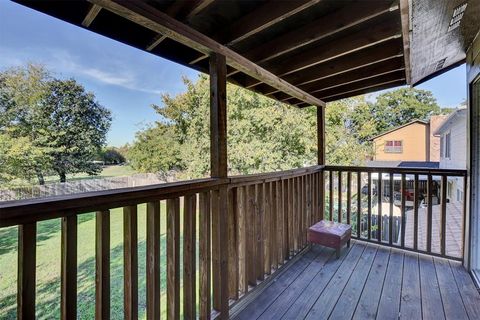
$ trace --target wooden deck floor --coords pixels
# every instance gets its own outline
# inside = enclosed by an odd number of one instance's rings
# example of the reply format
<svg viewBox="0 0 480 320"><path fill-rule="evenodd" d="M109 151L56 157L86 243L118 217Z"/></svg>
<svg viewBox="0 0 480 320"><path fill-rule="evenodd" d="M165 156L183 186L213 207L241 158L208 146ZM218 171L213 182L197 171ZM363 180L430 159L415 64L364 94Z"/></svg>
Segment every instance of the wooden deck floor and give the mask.
<svg viewBox="0 0 480 320"><path fill-rule="evenodd" d="M337 260L332 249L315 246L296 261L277 277L272 280L264 290L234 318L239 319L405 319L480 319L480 296L470 276L460 263L376 245L353 240L352 248L343 250L341 257Z"/></svg>

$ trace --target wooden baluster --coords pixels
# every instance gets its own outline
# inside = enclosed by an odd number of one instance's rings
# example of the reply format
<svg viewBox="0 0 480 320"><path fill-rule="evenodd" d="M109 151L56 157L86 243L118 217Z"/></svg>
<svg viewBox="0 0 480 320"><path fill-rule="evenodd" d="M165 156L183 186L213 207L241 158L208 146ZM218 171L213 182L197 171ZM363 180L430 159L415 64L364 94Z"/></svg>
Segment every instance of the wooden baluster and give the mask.
<svg viewBox="0 0 480 320"><path fill-rule="evenodd" d="M392 245L393 243L393 218L394 198L394 174L390 172L389 179L389 198L390 202L389 211L389 244Z"/></svg>
<svg viewBox="0 0 480 320"><path fill-rule="evenodd" d="M264 224L263 231L264 239L263 243L264 257L264 274L270 275L271 271L271 252L270 248L271 244L271 224L272 222L270 216L271 197L270 190L270 183L266 182L264 185Z"/></svg>
<svg viewBox="0 0 480 320"><path fill-rule="evenodd" d="M76 318L77 314L77 218L76 213L62 218L61 229L61 319L69 319Z"/></svg>
<svg viewBox="0 0 480 320"><path fill-rule="evenodd" d="M160 202L157 201L147 203L147 208L146 227L147 231L146 240L147 244L146 253L147 260L146 261L146 274L147 296L147 319L159 319L161 309L160 302L161 298L160 281Z"/></svg>
<svg viewBox="0 0 480 320"><path fill-rule="evenodd" d="M138 252L137 245L138 247L137 230L137 206L129 206L123 208L124 218L124 303L125 319L138 319Z"/></svg>
<svg viewBox="0 0 480 320"><path fill-rule="evenodd" d="M238 205L237 192L236 188L228 190L228 215L227 219L228 225L228 250L229 288L229 297L234 300L238 299L239 278L238 277L238 242L237 238L238 218Z"/></svg>
<svg viewBox="0 0 480 320"><path fill-rule="evenodd" d="M433 175L429 174L427 180L427 196L428 200L427 215L427 252L431 252L432 234L432 226L433 222L432 215L432 176Z"/></svg>
<svg viewBox="0 0 480 320"><path fill-rule="evenodd" d="M367 223L368 239L369 241L371 238L371 224L372 204L372 196L371 198L372 190L372 183L371 172L368 172L368 180L367 184L368 188L368 209L368 214L367 219L368 219Z"/></svg>
<svg viewBox="0 0 480 320"><path fill-rule="evenodd" d="M406 188L406 177L404 173L401 176L401 188L402 192L401 205L401 247L404 248L405 246L405 239L406 219L406 197L407 193Z"/></svg>
<svg viewBox="0 0 480 320"><path fill-rule="evenodd" d="M441 193L442 191L441 198L441 254L444 255L446 254L446 222L447 200L447 176L443 175L441 179Z"/></svg>
<svg viewBox="0 0 480 320"><path fill-rule="evenodd" d="M347 224L351 224L351 178L352 176L350 171L348 171L347 174L347 205L346 209L347 211Z"/></svg>
<svg viewBox="0 0 480 320"><path fill-rule="evenodd" d="M185 195L184 200L183 239L183 315L185 319L196 319L196 194L192 195Z"/></svg>
<svg viewBox="0 0 480 320"><path fill-rule="evenodd" d="M255 189L255 185L250 185L246 187L248 203L247 202L246 225L246 231L247 235L246 242L246 258L248 281L248 285L256 286L256 276L255 271L256 255L256 251L255 240L257 223L256 222L256 204L255 200L256 194Z"/></svg>
<svg viewBox="0 0 480 320"><path fill-rule="evenodd" d="M377 234L378 239L377 239L380 243L382 240L382 211L383 191L382 176L382 172L378 172L378 180L377 196L378 200L377 221L377 230L378 236Z"/></svg>
<svg viewBox="0 0 480 320"><path fill-rule="evenodd" d="M318 204L318 208L319 214L317 218L317 222L325 218L325 173L323 169L322 170L322 171L318 173L318 185L318 197L319 201Z"/></svg>
<svg viewBox="0 0 480 320"><path fill-rule="evenodd" d="M180 205L179 198L167 199L167 319L179 319L180 315Z"/></svg>
<svg viewBox="0 0 480 320"><path fill-rule="evenodd" d="M247 212L246 206L247 202L246 195L246 187L239 187L234 189L237 193L236 197L237 201L238 227L237 239L238 243L238 271L239 291L242 293L248 293L248 283L246 257L246 247L247 235L246 230L247 226L247 221L246 216Z"/></svg>
<svg viewBox="0 0 480 320"><path fill-rule="evenodd" d="M419 194L419 181L418 174L415 174L414 177L414 231L413 229L414 235L414 250L418 250L418 219Z"/></svg>
<svg viewBox="0 0 480 320"><path fill-rule="evenodd" d="M204 192L199 194L199 261L200 259L199 268L199 282L200 288L199 293L200 315L200 319L205 320L210 319L211 311L211 221L210 198L210 192Z"/></svg>
<svg viewBox="0 0 480 320"><path fill-rule="evenodd" d="M282 223L283 219L281 218L280 211L278 204L278 191L279 181L275 181L271 183L271 217L272 221L271 226L271 240L272 266L275 271L277 269L280 261L279 257L281 252L282 245L281 236Z"/></svg>
<svg viewBox="0 0 480 320"><path fill-rule="evenodd" d="M301 250L304 246L304 227L306 215L305 194L305 176L300 176L299 178L298 176L299 198L299 215L300 219L299 228L299 250Z"/></svg>
<svg viewBox="0 0 480 320"><path fill-rule="evenodd" d="M278 248L280 247L279 242L277 238L277 231L278 227L277 225L279 220L278 217L278 213L276 197L276 182L272 181L270 184L270 194L269 192L270 206L270 239L269 243L270 249L270 267L274 270L276 270L278 263L278 252L279 252Z"/></svg>
<svg viewBox="0 0 480 320"><path fill-rule="evenodd" d="M106 319L106 320L110 319L110 214L109 210L96 212L96 234L95 238L96 256L96 292L95 313L95 317L97 320Z"/></svg>
<svg viewBox="0 0 480 320"><path fill-rule="evenodd" d="M257 279L261 281L264 280L264 231L264 184L262 183L257 185L256 186L256 240L256 244L255 242L257 256L256 257L257 261L256 266L256 273Z"/></svg>
<svg viewBox="0 0 480 320"><path fill-rule="evenodd" d="M289 225L288 223L289 233L289 257L293 256L295 248L295 227L294 229L295 221L293 212L294 210L294 183L293 178L287 179L288 183L288 217Z"/></svg>
<svg viewBox="0 0 480 320"><path fill-rule="evenodd" d="M357 172L357 238L361 239L361 226L362 206L362 195L361 190L362 192L361 181L361 172Z"/></svg>
<svg viewBox="0 0 480 320"><path fill-rule="evenodd" d="M290 251L292 247L291 244L291 233L290 233L292 222L290 215L290 208L291 204L290 202L290 198L289 179L281 181L283 182L283 203L284 225L284 237L285 235L284 242L285 247L284 250L284 261L289 259L290 255Z"/></svg>
<svg viewBox="0 0 480 320"><path fill-rule="evenodd" d="M34 223L19 225L18 230L18 254L17 303L17 319L35 319L36 268L36 233L37 229L35 221Z"/></svg>
<svg viewBox="0 0 480 320"><path fill-rule="evenodd" d="M277 221L277 240L279 245L278 248L278 256L277 265L281 265L284 261L285 245L285 228L284 230L285 222L285 217L283 207L283 181L279 180L276 184L276 195L275 199L276 203L276 208L278 220Z"/></svg>
<svg viewBox="0 0 480 320"><path fill-rule="evenodd" d="M342 223L342 172L340 171L338 171L338 212L337 214L339 223Z"/></svg>
<svg viewBox="0 0 480 320"><path fill-rule="evenodd" d="M333 194L334 196L333 189L333 171L330 170L329 173L329 217L330 221L333 221L333 213L334 199Z"/></svg>
<svg viewBox="0 0 480 320"><path fill-rule="evenodd" d="M299 192L298 178L296 177L292 179L292 184L293 200L292 223L294 226L293 230L294 234L294 256L298 251L300 246L299 241L299 225L300 221L299 212L299 199L298 195L300 191Z"/></svg>

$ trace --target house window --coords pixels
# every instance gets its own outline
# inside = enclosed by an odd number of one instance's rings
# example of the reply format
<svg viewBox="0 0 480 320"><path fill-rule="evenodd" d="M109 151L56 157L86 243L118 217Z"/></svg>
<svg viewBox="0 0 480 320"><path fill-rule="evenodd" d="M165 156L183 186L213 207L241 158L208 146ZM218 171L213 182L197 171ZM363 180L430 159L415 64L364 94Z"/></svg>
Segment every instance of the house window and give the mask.
<svg viewBox="0 0 480 320"><path fill-rule="evenodd" d="M449 133L448 132L445 136L445 158L450 158L451 156L451 134Z"/></svg>
<svg viewBox="0 0 480 320"><path fill-rule="evenodd" d="M402 153L403 151L403 145L402 141L394 140L390 140L392 141L386 141L384 151L387 153Z"/></svg>

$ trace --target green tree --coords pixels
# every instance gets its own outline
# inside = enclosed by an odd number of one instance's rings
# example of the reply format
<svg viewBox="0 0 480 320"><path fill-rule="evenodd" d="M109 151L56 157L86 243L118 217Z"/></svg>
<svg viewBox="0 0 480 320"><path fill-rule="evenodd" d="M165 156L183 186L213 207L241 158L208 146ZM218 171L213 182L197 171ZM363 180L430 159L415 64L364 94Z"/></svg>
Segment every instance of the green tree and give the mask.
<svg viewBox="0 0 480 320"><path fill-rule="evenodd" d="M18 141L22 139L28 141L33 153L40 156L29 157L29 168L34 171L40 184L44 183L43 177L46 173L53 172L57 173L61 181L65 182L67 173L86 172L93 175L98 172L100 168L92 162L99 149L105 144L106 136L110 126L111 118L110 112L96 101L93 93L86 92L84 88L73 79L61 80L53 78L44 67L36 65L27 65L26 67L10 69L0 73L0 110L0 133ZM24 177L24 166L12 167L13 176Z"/></svg>
<svg viewBox="0 0 480 320"><path fill-rule="evenodd" d="M411 88L401 88L396 90L387 92L382 94L377 97L375 103L371 103L370 114L375 125L376 132L379 133L386 131L395 127L403 125L411 121L416 119L428 121L432 115L442 114L442 112L434 96L430 91Z"/></svg>
<svg viewBox="0 0 480 320"><path fill-rule="evenodd" d="M228 124L227 141L229 168L230 174L243 174L288 169L316 163L316 117L309 109L298 109L279 103L260 95L233 85L228 85L227 100ZM209 104L209 79L201 75L195 83L185 78L186 92L173 97L168 95L163 95L163 106L153 106L162 120L153 127L138 133L136 140L130 149L128 159L138 171L153 171L171 169L175 166L183 171L182 178L194 178L208 175L210 169ZM174 156L167 154L168 149Z"/></svg>

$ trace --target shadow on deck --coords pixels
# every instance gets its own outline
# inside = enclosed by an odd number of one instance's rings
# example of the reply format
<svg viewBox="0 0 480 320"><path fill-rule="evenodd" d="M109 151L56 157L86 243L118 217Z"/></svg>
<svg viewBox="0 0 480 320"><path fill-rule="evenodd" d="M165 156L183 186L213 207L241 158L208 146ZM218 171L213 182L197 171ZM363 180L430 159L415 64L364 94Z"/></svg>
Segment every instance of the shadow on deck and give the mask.
<svg viewBox="0 0 480 320"><path fill-rule="evenodd" d="M315 245L300 258L296 260L267 285L247 306L235 314L234 319L396 319L400 318L413 319L480 319L480 296L470 276L460 263L443 259L366 243L361 241L355 241L350 249L344 249L340 258L335 260L334 250Z"/></svg>

